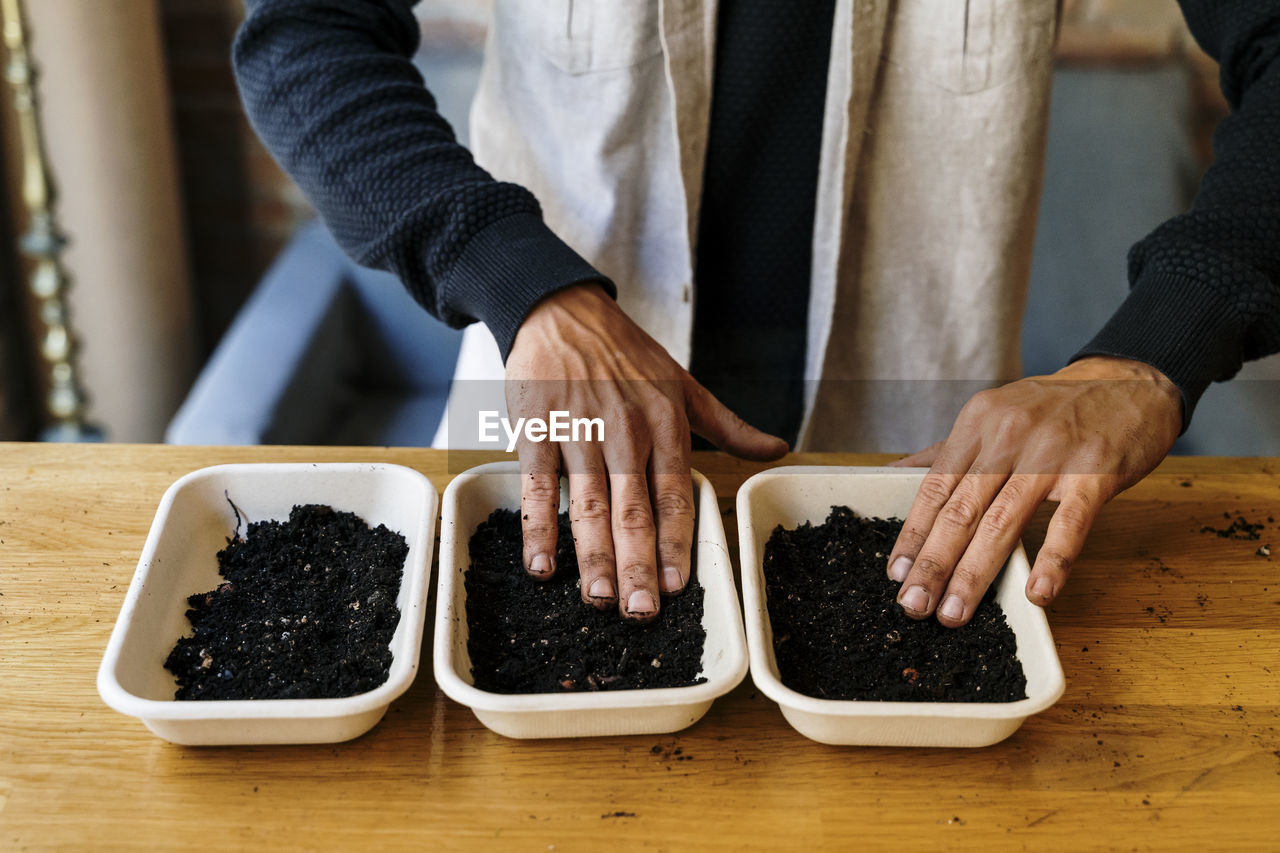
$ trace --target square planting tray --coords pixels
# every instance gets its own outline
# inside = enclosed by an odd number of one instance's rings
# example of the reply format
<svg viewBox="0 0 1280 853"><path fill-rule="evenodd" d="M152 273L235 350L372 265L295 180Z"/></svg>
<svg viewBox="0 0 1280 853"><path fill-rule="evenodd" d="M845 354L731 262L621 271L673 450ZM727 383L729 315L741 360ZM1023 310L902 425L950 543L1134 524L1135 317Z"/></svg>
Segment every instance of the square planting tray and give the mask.
<svg viewBox="0 0 1280 853"><path fill-rule="evenodd" d="M364 734L380 720L391 701L406 691L417 672L438 495L423 474L394 464L226 464L198 470L175 481L162 498L97 676L99 694L112 709L137 717L157 735L172 742L193 745L338 742ZM369 692L341 698L260 700L175 701L176 680L163 664L178 639L192 631L186 615L188 596L213 589L221 583L216 557L238 525L227 494L249 521L286 520L294 504L324 504L359 515L370 527L382 524L404 536L409 547L397 600L401 615L390 645L394 657L387 681Z"/></svg>
<svg viewBox="0 0 1280 853"><path fill-rule="evenodd" d="M442 513L440 565L435 629L434 670L437 683L450 698L471 708L480 722L497 733L516 739L664 733L686 728L705 714L714 699L734 688L746 674L747 658L740 613L723 527L713 487L700 473L693 472L697 506L696 553L697 577L704 589L704 626L706 634L701 673L708 681L693 686L606 691L508 695L489 692L473 687L469 654L464 576L470 564L469 541L479 524L496 508L520 508L520 480L518 462L482 465L457 476L445 491ZM567 506L567 489L562 488L561 511ZM576 572L576 567L566 566L560 570Z"/></svg>
<svg viewBox="0 0 1280 853"><path fill-rule="evenodd" d="M1024 589L1029 573L1028 559L1020 542L997 581L997 599L1016 638L1017 652L1027 679L1027 699L1005 703L911 702L831 700L808 697L783 685L776 663L763 574L764 547L777 524L792 529L805 522L823 523L833 505L847 505L859 516L905 517L924 476L923 469L800 466L776 468L749 478L737 495L744 605L752 676L760 691L778 704L788 722L803 735L820 742L840 745L977 747L993 744L1011 735L1028 716L1050 707L1065 691L1064 676L1044 612L1025 598Z"/></svg>

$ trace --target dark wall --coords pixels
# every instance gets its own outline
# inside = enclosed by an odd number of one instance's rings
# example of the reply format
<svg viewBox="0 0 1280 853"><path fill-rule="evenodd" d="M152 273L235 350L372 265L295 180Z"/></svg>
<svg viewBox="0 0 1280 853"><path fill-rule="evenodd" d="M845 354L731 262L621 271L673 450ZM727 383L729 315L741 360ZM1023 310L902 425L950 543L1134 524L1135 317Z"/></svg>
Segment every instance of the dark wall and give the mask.
<svg viewBox="0 0 1280 853"><path fill-rule="evenodd" d="M31 440L39 426L39 418L37 364L27 354L34 352L27 307L25 270L17 255L17 236L9 205L0 204L0 441ZM6 165L11 168L0 169L0 198L16 201L11 189L13 185L13 164L8 162L9 140L8 114L0 112L0 137L6 141Z"/></svg>
<svg viewBox="0 0 1280 853"><path fill-rule="evenodd" d="M230 66L231 43L244 14L241 0L159 0L169 72L196 298L197 321L202 337L202 354L207 356L265 270L298 225L310 215L305 201L258 141L244 116Z"/></svg>

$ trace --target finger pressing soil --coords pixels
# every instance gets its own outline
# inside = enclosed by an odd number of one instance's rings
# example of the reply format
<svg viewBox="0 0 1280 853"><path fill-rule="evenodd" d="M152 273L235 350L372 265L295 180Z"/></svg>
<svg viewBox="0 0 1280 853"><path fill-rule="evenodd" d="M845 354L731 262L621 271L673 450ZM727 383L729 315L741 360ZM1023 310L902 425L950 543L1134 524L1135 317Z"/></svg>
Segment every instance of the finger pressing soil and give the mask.
<svg viewBox="0 0 1280 853"><path fill-rule="evenodd" d="M662 600L659 616L651 623L637 624L622 619L614 608L603 612L581 601L574 544L567 513L561 513L555 564L559 569L553 579L542 581L531 579L523 568L521 518L514 510L496 509L470 539L471 564L465 576L468 646L474 683L480 689L501 694L552 693L693 685L707 680L700 673L706 631L702 627L703 591L694 571L683 593Z"/></svg>

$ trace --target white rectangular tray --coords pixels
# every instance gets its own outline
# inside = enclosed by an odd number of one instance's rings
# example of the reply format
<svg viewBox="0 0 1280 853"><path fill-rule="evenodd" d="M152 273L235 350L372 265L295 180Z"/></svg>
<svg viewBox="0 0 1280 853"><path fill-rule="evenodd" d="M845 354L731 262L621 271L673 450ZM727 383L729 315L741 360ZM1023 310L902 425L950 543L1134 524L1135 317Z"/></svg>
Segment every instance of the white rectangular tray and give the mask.
<svg viewBox="0 0 1280 853"><path fill-rule="evenodd" d="M704 626L706 633L702 673L707 682L684 687L568 693L504 695L475 688L467 648L468 630L464 576L470 564L468 540L495 508L520 508L521 487L518 462L501 462L476 467L456 477L444 491L434 653L435 680L448 697L471 708L480 722L497 733L516 739L664 733L686 728L705 714L714 699L734 688L746 674L747 658L740 613L724 531L713 487L700 473L693 472L697 506L697 578L704 589ZM567 503L567 489L562 489L562 512ZM563 566L558 570L576 572L576 566Z"/></svg>
<svg viewBox="0 0 1280 853"><path fill-rule="evenodd" d="M438 497L430 482L418 471L395 465L342 463L226 464L194 471L175 482L163 496L98 673L98 692L109 707L138 718L164 740L191 745L336 742L353 738L375 726L391 702L408 688L418 668ZM163 665L179 637L189 634L186 597L216 588L221 581L216 556L238 525L227 494L249 521L287 518L294 504L324 504L359 515L370 526L382 524L404 536L409 546L397 603L402 614L390 645L394 656L387 681L372 691L344 698L270 700L175 701L176 679Z"/></svg>
<svg viewBox="0 0 1280 853"><path fill-rule="evenodd" d="M904 518L924 477L925 469L794 466L772 469L749 478L738 493L737 504L744 604L752 678L763 694L778 703L786 720L803 735L823 743L848 745L977 747L995 743L1011 735L1027 717L1051 706L1064 693L1065 680L1044 611L1024 596L1030 565L1020 542L998 581L997 598L1016 637L1017 651L1027 679L1027 699L1005 703L846 701L808 697L783 685L777 668L763 576L763 557L766 543L777 524L791 529L805 522L823 523L833 505L848 505L857 515Z"/></svg>

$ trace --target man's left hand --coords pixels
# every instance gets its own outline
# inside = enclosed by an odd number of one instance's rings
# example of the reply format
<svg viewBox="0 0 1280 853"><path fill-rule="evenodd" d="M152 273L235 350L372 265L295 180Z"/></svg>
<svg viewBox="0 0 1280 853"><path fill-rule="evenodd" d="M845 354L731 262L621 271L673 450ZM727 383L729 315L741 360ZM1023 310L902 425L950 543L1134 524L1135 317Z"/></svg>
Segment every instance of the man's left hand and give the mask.
<svg viewBox="0 0 1280 853"><path fill-rule="evenodd" d="M900 466L930 466L889 558L889 575L902 583L897 600L908 615L921 620L936 612L939 623L953 628L966 624L1043 500L1058 502L1024 591L1031 602L1046 607L1060 593L1100 508L1119 492L1146 476L1169 452L1182 427L1181 396L1176 386L1160 371L1143 363L1119 358L1086 357L1049 376L1030 377L974 396L963 408L946 440L893 464Z"/></svg>

